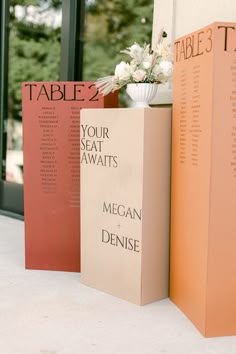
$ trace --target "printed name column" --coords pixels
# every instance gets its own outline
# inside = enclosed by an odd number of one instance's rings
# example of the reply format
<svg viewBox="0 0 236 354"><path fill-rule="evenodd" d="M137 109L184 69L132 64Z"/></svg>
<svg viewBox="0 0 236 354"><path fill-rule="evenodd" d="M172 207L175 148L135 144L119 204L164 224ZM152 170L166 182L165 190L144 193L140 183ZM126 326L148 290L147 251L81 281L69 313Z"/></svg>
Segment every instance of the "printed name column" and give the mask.
<svg viewBox="0 0 236 354"><path fill-rule="evenodd" d="M55 107L42 107L41 113L38 117L39 128L41 132L40 142L39 147L41 153L40 156L40 172L39 174L41 179L42 191L44 193L56 193L56 188L57 172L57 155L58 149L55 131L57 130L58 126L58 117L56 114Z"/></svg>
<svg viewBox="0 0 236 354"><path fill-rule="evenodd" d="M191 140L191 162L193 166L198 166L199 158L199 148L201 133L202 133L200 119L200 111L201 107L200 102L200 97L201 88L200 90L201 78L201 66L196 64L193 68L192 75L192 81L193 85L191 101L192 102L191 107L191 126L190 130Z"/></svg>
<svg viewBox="0 0 236 354"><path fill-rule="evenodd" d="M180 76L180 93L181 91L180 98L180 121L179 119L180 125L180 154L179 159L180 157L180 163L184 163L186 161L187 137L186 132L187 134L187 75L186 70L182 69Z"/></svg>
<svg viewBox="0 0 236 354"><path fill-rule="evenodd" d="M68 139L70 146L68 157L68 168L70 172L71 178L71 182L68 193L69 195L69 206L72 208L79 208L80 204L80 108L76 106L72 106L70 110L70 118L69 116L70 121L68 133Z"/></svg>

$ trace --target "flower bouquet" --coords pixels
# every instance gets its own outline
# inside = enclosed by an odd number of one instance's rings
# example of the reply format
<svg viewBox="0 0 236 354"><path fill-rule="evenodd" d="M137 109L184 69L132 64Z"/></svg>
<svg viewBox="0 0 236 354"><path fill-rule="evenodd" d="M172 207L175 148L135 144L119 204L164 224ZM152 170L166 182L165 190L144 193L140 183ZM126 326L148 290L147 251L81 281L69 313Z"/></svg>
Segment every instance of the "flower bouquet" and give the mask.
<svg viewBox="0 0 236 354"><path fill-rule="evenodd" d="M169 45L164 45L163 40L168 36L163 30L160 35L155 49L152 50L150 44L146 44L142 47L137 43L135 43L130 47L120 52L126 54L130 57L130 62L121 61L116 67L113 75L100 78L96 80L96 87L102 95L106 95L117 90L126 85L132 83L148 83L161 84L167 82L172 76L173 68L171 46Z"/></svg>

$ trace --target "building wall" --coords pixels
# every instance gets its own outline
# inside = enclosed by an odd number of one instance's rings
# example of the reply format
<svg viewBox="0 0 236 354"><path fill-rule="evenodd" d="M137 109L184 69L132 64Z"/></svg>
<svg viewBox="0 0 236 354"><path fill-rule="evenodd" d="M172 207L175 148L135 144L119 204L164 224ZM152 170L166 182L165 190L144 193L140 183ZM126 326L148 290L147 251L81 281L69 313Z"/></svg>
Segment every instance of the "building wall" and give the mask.
<svg viewBox="0 0 236 354"><path fill-rule="evenodd" d="M162 28L167 32L169 41L172 42L177 38L185 35L217 21L236 22L236 0L154 0L153 29L152 44L154 48L159 34ZM157 96L152 103L163 104L172 103L172 91L171 86L160 87Z"/></svg>
<svg viewBox="0 0 236 354"><path fill-rule="evenodd" d="M196 30L213 22L218 21L236 22L236 0L154 0L153 34L153 45L155 44L160 30L164 27L171 40L187 34Z"/></svg>

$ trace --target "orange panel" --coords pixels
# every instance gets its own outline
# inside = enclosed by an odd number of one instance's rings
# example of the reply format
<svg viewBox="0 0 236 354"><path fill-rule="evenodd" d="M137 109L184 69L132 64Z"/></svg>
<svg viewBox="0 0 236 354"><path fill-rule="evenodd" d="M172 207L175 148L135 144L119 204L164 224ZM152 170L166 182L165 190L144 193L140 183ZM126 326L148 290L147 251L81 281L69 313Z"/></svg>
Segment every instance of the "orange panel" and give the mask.
<svg viewBox="0 0 236 354"><path fill-rule="evenodd" d="M22 84L23 102L23 127L24 149L24 195L25 217L25 258L26 268L67 271L80 271L80 112L81 108L101 108L107 106L117 106L117 95L105 99L98 94L92 82L27 82Z"/></svg>
<svg viewBox="0 0 236 354"><path fill-rule="evenodd" d="M171 249L170 298L192 321L205 336L231 335L236 333L236 263L234 254L236 250L236 224L234 215L236 208L236 134L236 114L233 109L236 101L236 91L235 87L236 77L236 24L215 23L192 34L176 40L175 49L172 154Z"/></svg>

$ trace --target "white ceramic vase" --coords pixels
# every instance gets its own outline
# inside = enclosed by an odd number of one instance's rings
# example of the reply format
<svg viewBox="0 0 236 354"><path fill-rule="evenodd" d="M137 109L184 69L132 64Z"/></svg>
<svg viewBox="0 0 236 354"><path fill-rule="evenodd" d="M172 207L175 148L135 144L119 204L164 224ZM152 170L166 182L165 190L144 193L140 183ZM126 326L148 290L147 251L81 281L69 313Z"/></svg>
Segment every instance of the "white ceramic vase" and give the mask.
<svg viewBox="0 0 236 354"><path fill-rule="evenodd" d="M142 108L143 107L149 107L149 102L151 102L155 96L157 91L158 85L153 83L129 83L131 84L127 84L127 88L126 91L127 93L133 101L134 103L133 107L138 107Z"/></svg>

